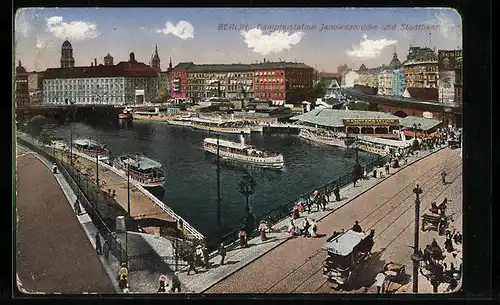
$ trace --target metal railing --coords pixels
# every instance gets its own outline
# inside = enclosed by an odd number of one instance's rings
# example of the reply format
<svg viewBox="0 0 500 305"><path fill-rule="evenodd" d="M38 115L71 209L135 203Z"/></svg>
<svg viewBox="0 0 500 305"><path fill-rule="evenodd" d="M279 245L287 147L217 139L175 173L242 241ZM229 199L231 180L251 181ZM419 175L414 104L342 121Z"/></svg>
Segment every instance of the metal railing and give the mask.
<svg viewBox="0 0 500 305"><path fill-rule="evenodd" d="M120 241L116 238L102 217L101 213L103 205L103 200L102 195L97 192L91 192L89 188L94 187L91 182L80 177L77 178L76 174L63 163L52 155L45 149L38 146L41 144L37 139L32 140L25 136L17 137L17 140L20 144L37 153L50 162L56 164L60 172L73 190L79 202L83 207L98 231L108 244L110 252L119 260L120 264L127 261L127 252L123 248ZM80 188L87 184L87 194ZM109 203L105 205L109 207ZM91 193L94 193L92 198Z"/></svg>
<svg viewBox="0 0 500 305"><path fill-rule="evenodd" d="M334 180L324 184L315 189L302 194L298 197L283 204L281 204L267 212L255 218L254 228L257 228L257 224L264 220L270 226L274 225L282 220L291 214L294 207L301 201L306 206L313 204L313 194L316 190L321 195L330 194L337 185L340 189L341 188L354 181L355 172L353 171ZM364 166L362 165L367 174L377 167L382 166L388 162L392 156L389 154L384 156L377 156L375 160L370 162ZM228 246L238 240L238 233L245 227L241 224L238 228L222 236L221 241ZM248 235L256 235L257 231L255 230Z"/></svg>

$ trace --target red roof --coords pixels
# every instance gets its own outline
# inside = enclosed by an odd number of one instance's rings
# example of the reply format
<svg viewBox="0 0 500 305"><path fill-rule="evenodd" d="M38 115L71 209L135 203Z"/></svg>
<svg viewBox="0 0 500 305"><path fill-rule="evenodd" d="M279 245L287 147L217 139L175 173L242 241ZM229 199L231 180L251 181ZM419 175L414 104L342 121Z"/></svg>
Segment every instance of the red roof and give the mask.
<svg viewBox="0 0 500 305"><path fill-rule="evenodd" d="M44 79L69 78L83 78L106 77L155 77L159 75L157 71L151 67L143 63L137 62L123 62L123 61L116 65L110 65L88 66L69 68L50 68L43 72Z"/></svg>
<svg viewBox="0 0 500 305"><path fill-rule="evenodd" d="M420 100L439 101L439 92L437 88L418 88L414 87L416 88L407 88L409 94L411 98Z"/></svg>

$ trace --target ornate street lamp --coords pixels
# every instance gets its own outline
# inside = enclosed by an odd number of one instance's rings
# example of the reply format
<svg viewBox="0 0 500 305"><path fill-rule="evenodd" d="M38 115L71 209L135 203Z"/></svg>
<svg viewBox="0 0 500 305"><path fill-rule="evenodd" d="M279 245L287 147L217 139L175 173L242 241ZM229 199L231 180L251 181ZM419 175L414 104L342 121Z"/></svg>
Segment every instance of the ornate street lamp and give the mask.
<svg viewBox="0 0 500 305"><path fill-rule="evenodd" d="M413 263L413 292L416 293L418 292L418 275L420 263L423 259L423 256L419 248L419 225L420 203L420 196L423 191L418 183L412 192L416 195L415 204L415 217L414 240L414 252L411 256Z"/></svg>
<svg viewBox="0 0 500 305"><path fill-rule="evenodd" d="M253 230L253 217L250 210L249 201L249 196L253 194L255 191L256 186L256 182L247 170L245 170L240 181L238 185L239 187L239 192L245 197L246 201L246 211L247 215L246 215L244 223L247 231L247 234Z"/></svg>

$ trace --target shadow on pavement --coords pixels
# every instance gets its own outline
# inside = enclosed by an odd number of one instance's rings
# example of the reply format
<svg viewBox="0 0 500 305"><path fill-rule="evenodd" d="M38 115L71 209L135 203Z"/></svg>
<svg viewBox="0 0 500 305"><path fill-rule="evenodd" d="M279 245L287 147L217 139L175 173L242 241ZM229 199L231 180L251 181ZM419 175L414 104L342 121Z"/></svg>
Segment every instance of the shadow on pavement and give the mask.
<svg viewBox="0 0 500 305"><path fill-rule="evenodd" d="M386 262L380 259L382 254L385 249L382 249L381 251L373 253L370 260L366 266L360 266L355 275L352 277L351 282L342 289L346 291L358 290L365 287L369 288L374 284L376 275L381 271L382 271L386 263Z"/></svg>
<svg viewBox="0 0 500 305"><path fill-rule="evenodd" d="M233 265L238 263L240 261L228 261L224 263L224 267L226 265ZM212 264L211 269L213 268L217 268L221 266L220 263L218 264Z"/></svg>

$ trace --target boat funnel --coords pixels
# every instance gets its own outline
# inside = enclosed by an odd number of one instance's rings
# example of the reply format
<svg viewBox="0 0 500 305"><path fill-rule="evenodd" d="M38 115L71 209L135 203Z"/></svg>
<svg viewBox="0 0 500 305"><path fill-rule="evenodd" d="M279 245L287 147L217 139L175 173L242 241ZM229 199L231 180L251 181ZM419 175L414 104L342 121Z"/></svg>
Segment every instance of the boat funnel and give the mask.
<svg viewBox="0 0 500 305"><path fill-rule="evenodd" d="M244 132L242 131L240 135L240 141L241 145L245 145Z"/></svg>

